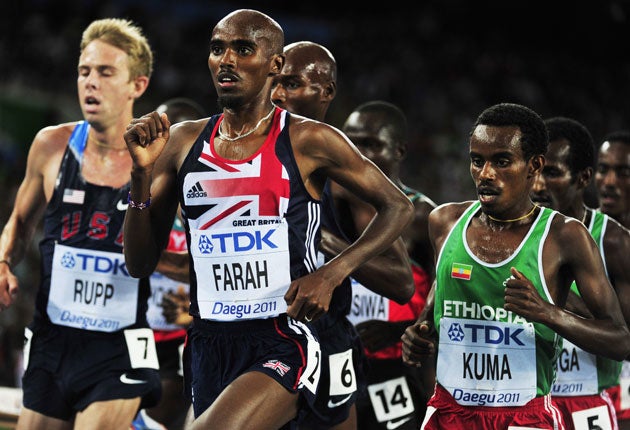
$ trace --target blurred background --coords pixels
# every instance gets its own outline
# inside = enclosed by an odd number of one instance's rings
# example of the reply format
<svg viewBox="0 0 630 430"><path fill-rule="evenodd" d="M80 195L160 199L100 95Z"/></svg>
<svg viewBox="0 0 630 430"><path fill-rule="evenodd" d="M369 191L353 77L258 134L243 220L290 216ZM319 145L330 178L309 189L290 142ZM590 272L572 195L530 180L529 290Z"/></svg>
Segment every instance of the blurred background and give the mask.
<svg viewBox="0 0 630 430"><path fill-rule="evenodd" d="M36 132L45 125L81 119L76 90L76 70L81 32L94 18L113 17L130 18L143 28L155 53L155 70L148 90L136 105L136 116L149 112L170 97L188 97L200 103L210 114L219 111L207 66L208 44L211 29L218 20L235 8L255 8L275 18L285 30L285 41L312 40L328 47L339 62L338 94L329 111L328 122L339 128L353 108L365 101L379 99L395 103L406 112L409 122L409 152L400 175L406 184L426 193L438 203L476 198L468 169L468 133L479 112L497 102L515 102L531 107L545 118L558 115L571 116L587 126L598 144L607 132L630 127L630 2L626 0L569 1L487 1L443 0L417 1L411 6L379 1L376 6L350 6L338 1L288 1L114 0L11 0L3 2L0 24L0 226L4 225L12 208L13 197L24 173L27 150ZM20 349L23 326L31 319L30 307L37 285L37 248L34 243L30 257L16 268L23 290L19 305L0 315L0 386L19 386Z"/></svg>

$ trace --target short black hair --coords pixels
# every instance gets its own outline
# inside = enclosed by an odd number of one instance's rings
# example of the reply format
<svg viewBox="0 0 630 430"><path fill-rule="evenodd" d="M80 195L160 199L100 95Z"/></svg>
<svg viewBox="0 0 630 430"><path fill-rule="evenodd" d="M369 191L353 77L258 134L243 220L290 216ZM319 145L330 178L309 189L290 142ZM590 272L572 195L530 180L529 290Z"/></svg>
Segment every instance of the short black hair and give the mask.
<svg viewBox="0 0 630 430"><path fill-rule="evenodd" d="M612 142L618 142L623 143L630 146L630 130L618 130L609 133L602 139L602 144L607 141Z"/></svg>
<svg viewBox="0 0 630 430"><path fill-rule="evenodd" d="M397 105L386 101L378 100L372 100L364 103L355 108L352 112L367 113L375 113L381 115L384 119L383 123L387 125L390 129L394 138L402 145L406 145L408 138L407 120L405 114Z"/></svg>
<svg viewBox="0 0 630 430"><path fill-rule="evenodd" d="M536 155L544 155L548 148L548 134L543 119L533 110L523 105L512 103L499 103L488 108L480 114L474 124L470 134L471 136L477 126L481 125L498 126L519 126L522 135L520 141L523 153L524 159L527 160Z"/></svg>
<svg viewBox="0 0 630 430"><path fill-rule="evenodd" d="M547 129L549 137L549 141L554 141L562 139L566 139L569 143L570 151L568 157L568 164L570 171L573 176L589 167L595 167L595 145L591 134L587 128L581 123L571 118L563 117L559 116L550 118L545 120L545 125Z"/></svg>

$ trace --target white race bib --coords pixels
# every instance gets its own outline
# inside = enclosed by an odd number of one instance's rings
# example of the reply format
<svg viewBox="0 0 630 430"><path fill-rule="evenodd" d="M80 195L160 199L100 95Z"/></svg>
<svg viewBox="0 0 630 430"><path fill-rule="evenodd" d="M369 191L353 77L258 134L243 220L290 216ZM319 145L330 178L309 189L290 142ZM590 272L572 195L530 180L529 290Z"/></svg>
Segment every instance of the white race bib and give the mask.
<svg viewBox="0 0 630 430"><path fill-rule="evenodd" d="M347 316L350 321L355 325L365 321L374 320L389 321L389 299L378 294L370 290L351 277L352 293L352 302L350 311Z"/></svg>
<svg viewBox="0 0 630 430"><path fill-rule="evenodd" d="M466 406L522 406L536 396L536 358L535 331L532 323L520 324L486 320L463 319L442 317L440 323L439 350L437 364L437 380L454 398L458 404Z"/></svg>
<svg viewBox="0 0 630 430"><path fill-rule="evenodd" d="M405 377L401 377L368 386L368 391L370 398L376 417L379 422L398 420L405 416L414 412L413 400Z"/></svg>
<svg viewBox="0 0 630 430"><path fill-rule="evenodd" d="M93 331L113 332L135 323L139 287L138 279L131 277L127 271L123 254L119 253L82 249L56 244L53 257L50 291L47 309L48 316L54 324Z"/></svg>
<svg viewBox="0 0 630 430"><path fill-rule="evenodd" d="M307 364L299 381L299 385L304 387L314 394L318 391L317 390L321 373L321 359L322 361L321 348L319 342L313 335L309 328L304 324L298 321L289 318L289 326L294 332L305 335L307 339Z"/></svg>
<svg viewBox="0 0 630 430"><path fill-rule="evenodd" d="M357 390L355 369L354 366L352 353L352 349L345 350L347 351L329 355L330 385L330 396L348 395L353 393Z"/></svg>
<svg viewBox="0 0 630 430"><path fill-rule="evenodd" d="M130 358L131 368L146 368L159 369L159 365L153 331L148 328L141 328L139 329L134 329L124 330L125 337Z"/></svg>
<svg viewBox="0 0 630 430"><path fill-rule="evenodd" d="M563 339L563 346L557 362L557 377L551 391L552 396L562 396L560 397L590 395L598 394L598 382L597 373L596 356L587 352L576 346L567 340Z"/></svg>
<svg viewBox="0 0 630 430"><path fill-rule="evenodd" d="M191 230L191 253L193 257L197 282L197 298L201 317L205 319L224 321L265 318L273 317L285 312L287 308L284 296L291 283L287 224L282 218L270 224L259 225L253 220L249 220L256 225L245 225L234 227L214 228L210 230Z"/></svg>

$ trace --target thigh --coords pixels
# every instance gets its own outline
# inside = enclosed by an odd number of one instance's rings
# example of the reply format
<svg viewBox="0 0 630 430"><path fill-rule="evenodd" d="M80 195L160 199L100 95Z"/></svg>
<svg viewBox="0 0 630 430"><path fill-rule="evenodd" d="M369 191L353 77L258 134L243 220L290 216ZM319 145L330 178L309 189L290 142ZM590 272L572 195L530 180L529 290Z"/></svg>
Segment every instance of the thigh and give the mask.
<svg viewBox="0 0 630 430"><path fill-rule="evenodd" d="M298 392L291 393L274 379L260 372L252 371L240 376L227 386L212 405L192 423L191 429L209 429L207 428L249 430L265 428L278 428L290 421L297 415L298 407Z"/></svg>
<svg viewBox="0 0 630 430"><path fill-rule="evenodd" d="M22 406L16 429L19 430L68 430L72 429L72 420L67 421L47 416Z"/></svg>
<svg viewBox="0 0 630 430"><path fill-rule="evenodd" d="M75 423L75 428L82 430L110 430L129 429L134 418L140 406L141 398L137 397L129 399L120 399L105 401L100 401L92 403L84 410L76 414Z"/></svg>

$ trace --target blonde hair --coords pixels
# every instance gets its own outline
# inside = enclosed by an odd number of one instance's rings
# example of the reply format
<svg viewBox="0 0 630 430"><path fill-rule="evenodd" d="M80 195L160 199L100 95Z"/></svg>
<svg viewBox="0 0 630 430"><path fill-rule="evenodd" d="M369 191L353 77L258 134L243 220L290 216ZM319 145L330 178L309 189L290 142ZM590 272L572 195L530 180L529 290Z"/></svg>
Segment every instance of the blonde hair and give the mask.
<svg viewBox="0 0 630 430"><path fill-rule="evenodd" d="M153 70L153 54L150 46L141 28L129 20L117 18L107 18L94 21L84 30L81 41L80 47L81 53L90 42L96 40L100 40L120 49L127 53L130 76L132 80L140 76L146 76L150 78Z"/></svg>

